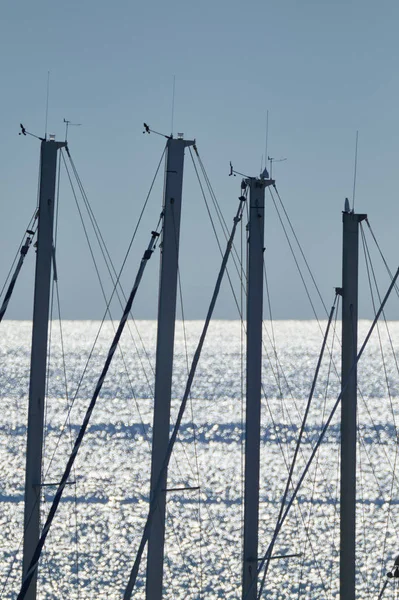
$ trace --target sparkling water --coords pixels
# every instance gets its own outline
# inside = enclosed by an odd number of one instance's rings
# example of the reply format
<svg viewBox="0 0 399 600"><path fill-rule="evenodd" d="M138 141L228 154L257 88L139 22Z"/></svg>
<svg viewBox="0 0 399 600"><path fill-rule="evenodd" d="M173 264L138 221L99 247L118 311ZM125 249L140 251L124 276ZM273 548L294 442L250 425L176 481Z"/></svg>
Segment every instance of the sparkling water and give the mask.
<svg viewBox="0 0 399 600"><path fill-rule="evenodd" d="M155 321L130 322L105 382L75 466L41 558L38 584L39 598L121 599L137 550L148 509L156 325ZM188 490L168 492L164 583L166 599L241 598L243 430L245 385L245 338L239 321L216 321L211 324L169 470L168 488L192 487ZM389 335L383 323L375 333L359 365L358 441L357 578L358 598L376 598L399 550L396 421L398 417L399 376L395 353L399 332L399 323L389 323ZM312 321L265 322L262 413L259 553L265 552L272 537L326 325ZM339 408L278 538L265 582L265 596L272 599L305 598L338 598L339 526ZM0 580L1 598L15 598L20 584L27 407L31 322L6 321L1 324L0 499L1 503ZM107 353L114 330L110 321L104 324L93 352L92 346L100 325L99 321L52 323L48 390L46 407L43 476L45 484L59 481ZM289 498L339 393L339 330L330 336L289 494ZM199 321L177 322L172 412L174 422L202 325ZM43 521L47 513L56 487L43 487ZM145 564L143 560L135 598L144 598ZM364 338L371 323L360 322L359 343Z"/></svg>

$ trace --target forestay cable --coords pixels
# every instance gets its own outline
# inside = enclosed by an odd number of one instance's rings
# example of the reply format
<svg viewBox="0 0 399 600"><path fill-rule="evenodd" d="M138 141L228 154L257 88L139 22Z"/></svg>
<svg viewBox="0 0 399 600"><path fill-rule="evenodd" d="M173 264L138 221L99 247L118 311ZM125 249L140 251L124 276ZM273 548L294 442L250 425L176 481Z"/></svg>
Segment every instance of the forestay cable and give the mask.
<svg viewBox="0 0 399 600"><path fill-rule="evenodd" d="M245 198L241 196L230 237L228 241L226 250L224 255L208 311L198 345L193 358L185 390L176 421L168 446L166 454L151 501L148 515L137 554L124 595L124 600L130 600L131 596L137 577L143 552L149 537L153 518L156 509L164 475L168 467L173 449L185 410L190 393L192 384L200 357L202 349L213 312L220 289L223 277L226 270L227 263L232 247L236 230L242 216Z"/></svg>
<svg viewBox="0 0 399 600"><path fill-rule="evenodd" d="M24 600L34 574L37 568L41 553L62 496L64 490L88 425L97 400L124 328L147 263L152 254L159 236L158 232L153 231L151 237L149 244L144 254L131 292L123 314L116 333L113 340L104 366L85 416L83 423L75 442L74 447L67 464L56 493L40 538L32 557L29 567L23 580L22 585L17 600Z"/></svg>

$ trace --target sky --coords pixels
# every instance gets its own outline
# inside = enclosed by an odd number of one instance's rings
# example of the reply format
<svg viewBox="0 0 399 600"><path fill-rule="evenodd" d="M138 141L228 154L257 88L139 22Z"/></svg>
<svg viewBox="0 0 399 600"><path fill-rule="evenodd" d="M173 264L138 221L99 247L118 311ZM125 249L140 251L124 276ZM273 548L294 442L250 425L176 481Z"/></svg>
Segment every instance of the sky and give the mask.
<svg viewBox="0 0 399 600"><path fill-rule="evenodd" d="M173 130L197 141L198 149L227 222L231 226L240 193L240 178L228 177L230 160L239 172L257 176L265 156L266 114L269 110L268 155L288 160L274 164L273 177L327 307L333 302L335 286L341 286L341 215L345 197L353 198L355 139L359 131L355 210L367 214L384 256L393 271L399 266L398 240L399 218L397 170L399 139L397 108L399 92L398 55L399 5L396 0L296 1L177 0L141 2L90 0L64 2L3 0L0 28L1 105L0 184L1 219L0 224L0 287L5 279L25 228L36 205L39 151L39 141L18 135L20 121L30 131L42 136L45 131L47 80L50 71L47 131L64 140L64 118L82 126L69 128L69 148L117 270L119 270L163 150L164 138L142 135L144 120L156 131L171 133L173 84L175 78ZM187 153L184 179L180 268L185 318L203 319L216 278L220 258L190 157ZM57 255L62 317L70 319L95 319L103 317L104 304L65 171L61 170ZM270 197L267 193L265 257L273 319L305 319L314 317ZM128 292L151 230L156 226L161 208L163 175L159 175L122 278ZM32 314L34 252L26 260L7 314L8 318L30 319ZM133 311L137 318L156 318L159 251L151 260ZM215 313L218 318L239 318L234 300L226 282ZM372 311L363 259L361 279L360 317L371 318ZM372 249L382 294L389 281L376 251ZM390 318L399 318L399 300L392 298L387 311ZM324 310L312 291L318 317L324 317ZM112 289L102 265L107 293ZM120 309L115 305L112 310L116 318Z"/></svg>

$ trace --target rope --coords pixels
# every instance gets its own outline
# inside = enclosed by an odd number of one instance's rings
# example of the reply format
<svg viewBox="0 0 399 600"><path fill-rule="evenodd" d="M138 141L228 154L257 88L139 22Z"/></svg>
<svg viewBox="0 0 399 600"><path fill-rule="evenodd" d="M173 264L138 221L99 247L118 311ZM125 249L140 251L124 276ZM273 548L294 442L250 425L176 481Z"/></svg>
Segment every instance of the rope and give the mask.
<svg viewBox="0 0 399 600"><path fill-rule="evenodd" d="M152 232L151 239L147 249L144 254L130 295L124 312L113 340L104 366L85 416L84 420L74 445L73 451L69 459L55 496L40 538L34 552L29 566L24 578L17 600L23 600L29 587L35 572L36 572L41 553L62 496L65 487L88 425L97 400L122 333L141 280L146 265L152 254L159 234L156 232Z"/></svg>
<svg viewBox="0 0 399 600"><path fill-rule="evenodd" d="M216 302L232 246L237 226L242 216L243 204L245 204L241 198L232 230L223 259L203 329L201 335L192 363L189 376L177 418L168 446L163 465L158 478L150 504L149 512L135 560L127 586L124 595L124 600L129 600L131 596L137 577L142 555L149 537L153 516L156 509L164 474L168 467L170 459L187 403L193 381L206 335Z"/></svg>

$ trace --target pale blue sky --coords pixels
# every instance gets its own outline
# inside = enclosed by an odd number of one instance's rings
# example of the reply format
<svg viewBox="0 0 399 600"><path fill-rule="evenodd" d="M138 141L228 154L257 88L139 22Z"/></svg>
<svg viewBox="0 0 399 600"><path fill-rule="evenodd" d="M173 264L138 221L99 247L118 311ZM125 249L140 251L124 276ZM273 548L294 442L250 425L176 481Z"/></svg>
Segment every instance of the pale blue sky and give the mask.
<svg viewBox="0 0 399 600"><path fill-rule="evenodd" d="M70 148L116 265L120 264L162 150L162 138L142 136L142 121L169 134L173 75L176 75L175 130L197 139L198 147L229 224L236 208L240 180L227 177L229 161L247 174L258 174L264 149L266 110L270 113L269 154L288 158L273 170L279 189L328 306L332 302L334 286L340 285L341 213L345 196L352 196L355 134L359 129L359 151L356 210L367 213L393 270L399 265L397 181L399 136L398 111L398 52L399 4L396 0L280 1L129 2L125 1L15 2L4 0L0 28L1 101L0 192L2 215L0 226L0 280L2 284L24 228L35 206L39 145L31 138L18 137L18 123L41 135L44 128L47 70L52 71L48 131L64 137L63 117L84 125L70 130ZM186 317L203 318L216 275L215 244L189 160L187 156L183 217L182 278ZM58 251L63 313L66 318L100 318L103 308L66 180L63 174L60 215L62 220ZM266 248L275 318L312 318L312 314L285 246L269 199ZM27 259L8 317L31 318L33 255ZM156 254L137 300L135 315L142 317L155 317L158 258ZM160 211L162 176L126 274L131 278ZM236 318L235 307L226 289L216 316ZM398 318L397 300L392 299L390 316ZM372 314L367 303L362 306L362 317Z"/></svg>

